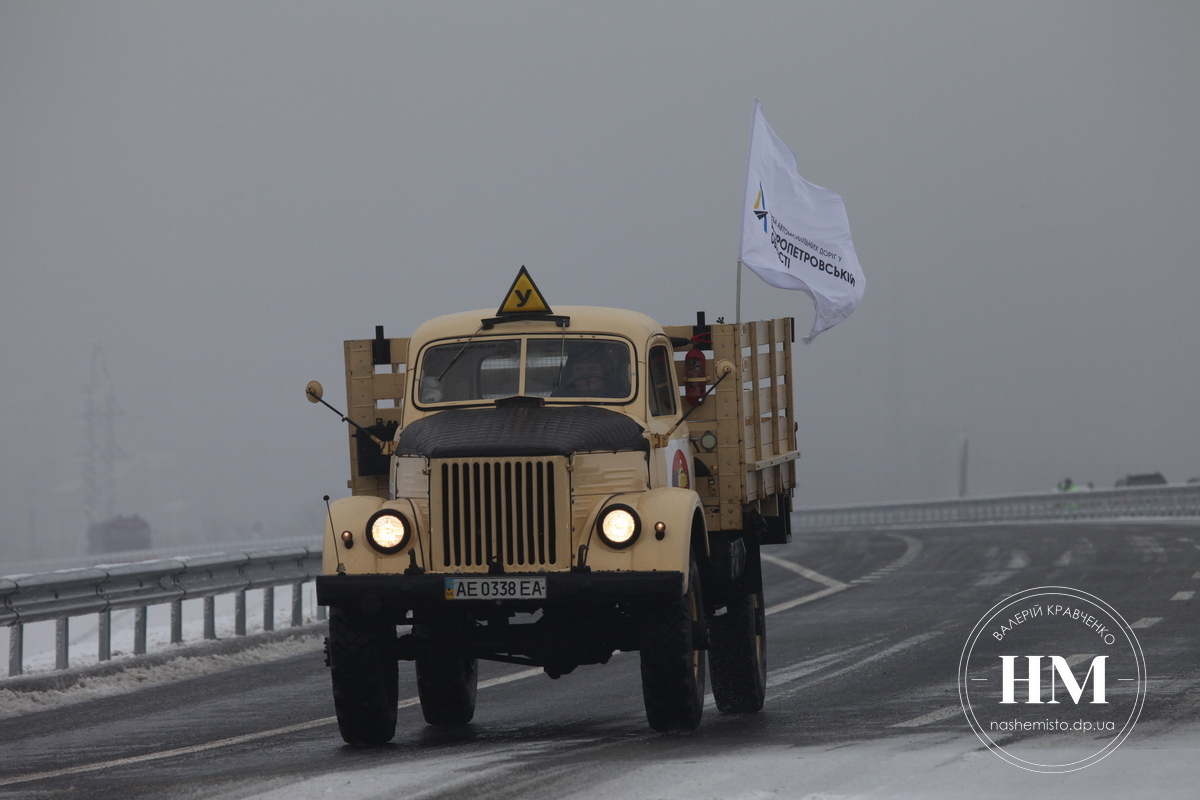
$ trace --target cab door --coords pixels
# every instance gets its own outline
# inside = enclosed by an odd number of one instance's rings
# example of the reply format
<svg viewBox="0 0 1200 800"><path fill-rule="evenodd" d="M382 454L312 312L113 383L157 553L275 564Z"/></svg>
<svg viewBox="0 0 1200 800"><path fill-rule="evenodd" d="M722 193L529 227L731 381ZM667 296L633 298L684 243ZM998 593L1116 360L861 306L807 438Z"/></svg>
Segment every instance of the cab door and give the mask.
<svg viewBox="0 0 1200 800"><path fill-rule="evenodd" d="M666 337L656 336L650 340L647 353L647 373L646 377L648 422L651 433L665 434L674 426L680 415L680 395L675 373L673 352ZM686 423L673 430L665 447L657 449L652 456L651 483L653 488L666 487L693 488L693 465Z"/></svg>

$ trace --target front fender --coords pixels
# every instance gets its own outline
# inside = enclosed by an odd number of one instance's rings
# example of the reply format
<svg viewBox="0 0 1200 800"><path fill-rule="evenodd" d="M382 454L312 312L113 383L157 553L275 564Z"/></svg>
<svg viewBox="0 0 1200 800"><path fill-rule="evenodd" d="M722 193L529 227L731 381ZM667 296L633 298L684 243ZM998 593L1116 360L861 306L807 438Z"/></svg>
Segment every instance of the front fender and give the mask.
<svg viewBox="0 0 1200 800"><path fill-rule="evenodd" d="M686 577L689 572L690 555L694 523L701 526L700 542L705 551L696 553L702 559L707 557L707 538L703 533L704 518L702 502L694 491L675 487L664 487L643 492L616 495L600 505L590 521L588 565L597 570L679 571ZM605 544L596 531L596 523L603 510L614 504L623 504L635 509L641 521L641 532L636 542L628 548L617 550ZM656 533L655 524L661 521L665 526L661 540Z"/></svg>
<svg viewBox="0 0 1200 800"><path fill-rule="evenodd" d="M352 496L333 501L325 521L325 533L323 539L323 573L336 574L339 563L343 565L347 574L399 573L408 565L407 551L415 547L419 555L423 552L419 544L421 523L411 502L406 499L387 501L375 496ZM401 512L416 526L409 546L401 552L391 555L381 555L367 543L366 526L371 515L383 508L394 508ZM353 538L353 546L346 547L342 538L343 531L349 531Z"/></svg>

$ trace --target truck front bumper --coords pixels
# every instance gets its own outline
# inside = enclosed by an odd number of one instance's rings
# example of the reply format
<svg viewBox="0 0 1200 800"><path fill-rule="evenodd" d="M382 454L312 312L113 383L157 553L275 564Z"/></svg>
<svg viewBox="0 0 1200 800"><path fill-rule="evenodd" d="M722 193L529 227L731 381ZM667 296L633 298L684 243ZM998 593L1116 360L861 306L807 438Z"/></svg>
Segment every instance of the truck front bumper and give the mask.
<svg viewBox="0 0 1200 800"><path fill-rule="evenodd" d="M608 604L682 597L684 575L680 572L664 571L642 572L635 571L613 572L506 573L502 575L430 573L417 575L395 574L322 575L316 578L317 602L321 605L375 611L384 607L416 608L437 605L445 607L494 606L498 605L531 608L577 604ZM541 577L546 578L546 597L537 600L514 599L446 600L446 580L457 577L494 577L515 579Z"/></svg>

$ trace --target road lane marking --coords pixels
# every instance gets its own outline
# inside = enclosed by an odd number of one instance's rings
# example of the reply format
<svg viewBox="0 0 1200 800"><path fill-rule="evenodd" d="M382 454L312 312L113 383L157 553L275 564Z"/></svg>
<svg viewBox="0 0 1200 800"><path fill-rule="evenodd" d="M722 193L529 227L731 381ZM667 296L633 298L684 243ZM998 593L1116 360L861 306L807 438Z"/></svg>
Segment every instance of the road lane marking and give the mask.
<svg viewBox="0 0 1200 800"><path fill-rule="evenodd" d="M980 587L994 586L1016 575L1017 570L1003 570L985 573L974 585Z"/></svg>
<svg viewBox="0 0 1200 800"><path fill-rule="evenodd" d="M1018 549L1014 551L1007 565L1006 569L1013 570L1020 570L1030 565L1030 558L1026 552Z"/></svg>
<svg viewBox="0 0 1200 800"><path fill-rule="evenodd" d="M337 720L335 716L184 747L53 770L0 779L0 786L5 786L58 777L81 774L160 760L233 746L336 724ZM761 559L823 585L828 588L766 608L764 614L778 613L848 589L852 586L790 561L767 554L761 554ZM488 688L544 674L542 668L533 668L478 682L478 689ZM889 570L903 566L912 561L920 551L921 543L911 537L896 535L906 541L908 547L901 557L884 568ZM398 701L398 710L420 704L419 696ZM878 656L890 653L894 647Z"/></svg>
<svg viewBox="0 0 1200 800"><path fill-rule="evenodd" d="M878 645L884 639L880 637L867 642L803 660L769 671L767 678L767 686L773 689L779 686L817 672L855 657L860 653ZM706 709L716 706L713 696L710 692L706 697Z"/></svg>
<svg viewBox="0 0 1200 800"><path fill-rule="evenodd" d="M888 726L893 728L918 727L954 717L963 714L963 709L961 705L951 706L942 708L910 720Z"/></svg>
<svg viewBox="0 0 1200 800"><path fill-rule="evenodd" d="M984 573L980 579L973 586L980 587L995 586L1015 576L1031 563L1030 557L1025 551L1017 549L1012 552L1006 565L1003 569L994 570ZM987 554L998 564L1000 551ZM1059 560L1069 555L1069 551ZM1060 566L1057 561L1054 566Z"/></svg>
<svg viewBox="0 0 1200 800"><path fill-rule="evenodd" d="M336 717L327 717L282 727L223 739L195 745L54 770L0 779L0 786L4 786L51 778L73 775L166 759L178 756L189 755L303 731L337 723ZM540 667L480 681L477 688L481 689L513 682L545 673ZM420 704L419 696L399 701L397 708L405 708Z"/></svg>
<svg viewBox="0 0 1200 800"><path fill-rule="evenodd" d="M766 608L763 614L771 615L796 607L851 588L850 585L824 575L794 562L764 553L759 553L762 560L788 570L809 580L825 585L828 588Z"/></svg>
<svg viewBox="0 0 1200 800"><path fill-rule="evenodd" d="M1075 654L1068 656L1065 660L1065 664L1069 667L1073 667L1083 662L1095 658L1096 654ZM1054 662L1049 662L1043 667L1043 671L1051 671Z"/></svg>
<svg viewBox="0 0 1200 800"><path fill-rule="evenodd" d="M1179 591L1170 599L1173 601L1190 601L1194 596L1196 591Z"/></svg>
<svg viewBox="0 0 1200 800"><path fill-rule="evenodd" d="M764 612L765 615L769 615L776 614L845 590L851 588L849 585L843 585L839 587L831 587L811 594L769 607Z"/></svg>
<svg viewBox="0 0 1200 800"><path fill-rule="evenodd" d="M906 550L901 557L870 574L851 580L851 585L859 585L872 582L891 573L893 571L905 567L919 555L922 549L922 544L918 539L902 534L890 533L886 535L903 540L906 544Z"/></svg>
<svg viewBox="0 0 1200 800"><path fill-rule="evenodd" d="M70 767L8 778L0 778L0 786L4 786L33 781L97 771L112 768L160 760L181 755L187 755L301 731L336 723L336 717L329 717L302 723L186 747Z"/></svg>
<svg viewBox="0 0 1200 800"><path fill-rule="evenodd" d="M80 774L193 754L299 732L337 723L336 717L328 717L306 722L185 747L31 774L0 779L0 786L4 786L58 777ZM851 586L792 562L762 553L762 559L828 587L817 592L767 608L765 614L778 613L847 589ZM477 689L481 689L513 682L545 673L541 668L533 668L479 682ZM402 700L398 704L399 709L419 705L419 696Z"/></svg>
<svg viewBox="0 0 1200 800"><path fill-rule="evenodd" d="M1130 541L1138 552L1139 561L1143 563L1167 563L1168 555L1164 547L1152 536L1131 536Z"/></svg>
<svg viewBox="0 0 1200 800"><path fill-rule="evenodd" d="M915 718L888 726L894 728L919 727L953 717L963 713L962 705L944 707ZM1095 654L1072 654L1065 659L1065 664L1069 667L1073 667L1095 657ZM1042 667L1042 672L1051 671L1053 663L1048 663ZM987 678L972 678L971 681L988 682ZM992 670L1000 670L999 665Z"/></svg>
<svg viewBox="0 0 1200 800"><path fill-rule="evenodd" d="M1194 573L1192 577L1192 579L1200 579L1200 571Z"/></svg>
<svg viewBox="0 0 1200 800"><path fill-rule="evenodd" d="M797 686L773 693L765 699L772 701L782 699L811 688L818 684L841 676L897 654L942 635L946 632L939 626L938 628L913 636L883 650L861 659L849 665L818 676ZM768 689L772 688L771 681L772 673L768 678Z"/></svg>
<svg viewBox="0 0 1200 800"><path fill-rule="evenodd" d="M770 563L788 570L808 579L839 591L849 588L850 585L823 575L801 565L766 553L760 553L761 559Z"/></svg>
<svg viewBox="0 0 1200 800"><path fill-rule="evenodd" d="M533 668L486 680L479 683L477 688L487 688L512 682L535 676L544 674L544 670L540 667Z"/></svg>
<svg viewBox="0 0 1200 800"><path fill-rule="evenodd" d="M0 786L5 786L58 777L81 774L193 754L247 743L336 724L334 716L200 744L128 757L6 778L0 777ZM765 609L765 614L778 613L849 588L849 585L828 577L795 563L762 553L763 559L824 585L829 588ZM478 689L488 688L544 674L542 668L533 668L478 682ZM419 696L398 701L398 710L420 704Z"/></svg>
<svg viewBox="0 0 1200 800"><path fill-rule="evenodd" d="M1142 628L1149 628L1162 620L1162 617L1146 617L1138 620L1130 625L1131 628L1139 629Z"/></svg>

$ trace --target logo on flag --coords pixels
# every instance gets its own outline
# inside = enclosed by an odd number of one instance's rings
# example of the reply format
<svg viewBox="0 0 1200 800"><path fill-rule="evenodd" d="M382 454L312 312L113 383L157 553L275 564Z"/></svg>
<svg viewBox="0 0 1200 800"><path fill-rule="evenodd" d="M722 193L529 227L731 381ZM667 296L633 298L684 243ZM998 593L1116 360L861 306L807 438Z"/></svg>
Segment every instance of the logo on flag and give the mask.
<svg viewBox="0 0 1200 800"><path fill-rule="evenodd" d="M763 229L764 233L768 232L766 218L768 214L763 190L760 183L758 195L753 208L753 212L759 221L763 222Z"/></svg>
<svg viewBox="0 0 1200 800"><path fill-rule="evenodd" d="M739 261L769 284L778 288L804 291L813 299L816 315L810 333L802 340L806 343L850 315L862 300L865 279L854 249L843 199L836 193L805 181L798 173L795 154L778 137L765 121L760 103L756 99L747 170L745 206L748 210L743 223ZM771 208L767 207L766 197L771 196Z"/></svg>

